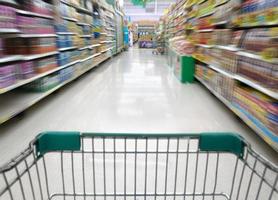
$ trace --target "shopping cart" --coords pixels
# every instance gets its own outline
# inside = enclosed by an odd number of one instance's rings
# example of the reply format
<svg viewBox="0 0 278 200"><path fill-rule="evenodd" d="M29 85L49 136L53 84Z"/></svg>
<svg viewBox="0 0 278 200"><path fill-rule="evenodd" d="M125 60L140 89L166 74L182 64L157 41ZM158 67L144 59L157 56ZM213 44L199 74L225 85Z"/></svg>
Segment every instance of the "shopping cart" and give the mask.
<svg viewBox="0 0 278 200"><path fill-rule="evenodd" d="M38 135L28 148L0 169L0 199L25 200L44 200L49 199L76 200L181 200L234 199L249 200L278 200L278 168L272 164L251 149L247 142L236 134L228 133L176 134L123 134L101 133L57 132L49 132Z"/></svg>

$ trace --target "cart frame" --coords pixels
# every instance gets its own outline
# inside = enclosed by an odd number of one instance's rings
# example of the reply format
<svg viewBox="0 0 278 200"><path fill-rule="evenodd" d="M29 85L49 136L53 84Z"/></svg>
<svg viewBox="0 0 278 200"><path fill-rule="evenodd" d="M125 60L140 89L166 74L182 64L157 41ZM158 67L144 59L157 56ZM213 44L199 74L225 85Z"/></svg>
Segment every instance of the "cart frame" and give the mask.
<svg viewBox="0 0 278 200"><path fill-rule="evenodd" d="M156 200L181 199L185 200L190 199L245 199L274 200L278 195L278 168L273 164L254 151L245 139L238 135L233 133L170 134L160 134L94 133L66 132L45 132L37 136L26 149L4 166L0 168L0 199L22 200L40 200L61 198L84 199L115 199L152 199ZM221 191L219 184L226 173L221 174L221 169L225 164L226 156L233 156L227 160L234 160L231 164L233 171L229 174L230 180L226 191ZM58 192L53 192L53 186L57 180L61 180L61 186ZM133 176L126 172L132 167L127 166L128 161L132 162ZM51 158L55 155L54 163L59 163L53 167L48 162ZM158 171L162 165L165 175L162 179ZM86 165L90 156L91 171L90 175ZM163 183L164 192L159 192L158 188ZM127 188L133 181L133 191ZM119 181L119 175L124 180L120 185ZM96 189L101 184L101 193ZM155 173L150 172L151 164ZM178 187L183 184L183 191ZM109 177L108 172L114 174ZM92 189L89 193L88 185ZM143 177L144 181L137 180ZM117 166L122 162L122 167ZM153 179L153 184L148 183ZM121 142L122 148L118 147ZM98 142L100 147L96 148ZM108 183L113 184L108 187ZM122 188L121 193L118 188ZM72 182L68 183L69 178ZM141 182L141 191L139 186ZM192 188L188 189L191 184ZM9 177L13 172L13 176ZM117 159L122 156L120 160Z"/></svg>

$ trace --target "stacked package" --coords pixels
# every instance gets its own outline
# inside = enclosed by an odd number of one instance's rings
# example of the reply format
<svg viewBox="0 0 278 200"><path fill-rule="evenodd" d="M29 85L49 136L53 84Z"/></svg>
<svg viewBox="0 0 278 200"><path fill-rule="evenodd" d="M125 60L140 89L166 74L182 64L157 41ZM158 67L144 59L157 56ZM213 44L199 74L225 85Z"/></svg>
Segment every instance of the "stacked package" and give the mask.
<svg viewBox="0 0 278 200"><path fill-rule="evenodd" d="M226 99L226 100L231 101L233 97L233 88L235 84L235 81L232 79L209 68L205 66L200 64L196 64L196 69L195 73L198 78L203 81L214 91L219 94Z"/></svg>
<svg viewBox="0 0 278 200"><path fill-rule="evenodd" d="M249 87L237 86L239 87L235 87L234 98L233 104L242 112L253 122L259 127L263 129L265 133L269 133L270 135L274 135L278 136L278 102L273 99ZM263 126L267 127L267 129L263 127Z"/></svg>

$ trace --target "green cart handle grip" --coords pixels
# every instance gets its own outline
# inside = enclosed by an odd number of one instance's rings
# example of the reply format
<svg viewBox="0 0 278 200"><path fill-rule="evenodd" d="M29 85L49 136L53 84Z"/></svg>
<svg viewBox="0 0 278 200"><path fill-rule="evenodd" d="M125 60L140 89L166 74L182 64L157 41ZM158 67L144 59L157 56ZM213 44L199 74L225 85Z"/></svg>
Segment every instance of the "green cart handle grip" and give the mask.
<svg viewBox="0 0 278 200"><path fill-rule="evenodd" d="M38 135L35 142L36 150L36 155L39 157L44 155L45 153L55 151L79 151L81 148L81 135L87 137L113 137L124 138L148 138L155 137L159 138L174 137L186 137L199 138L199 150L205 152L203 151L212 152L229 152L234 154L241 158L244 156L244 151L246 144L244 140L240 135L233 133L211 133L189 134L177 134L173 133L161 134L142 134L138 133L134 134L122 133L85 133L81 134L80 132L45 132Z"/></svg>
<svg viewBox="0 0 278 200"><path fill-rule="evenodd" d="M39 157L43 156L44 154L48 152L59 151L77 151L81 149L81 139L80 132L59 132L55 131L57 132L44 132L38 135L35 142L36 151L36 155Z"/></svg>
<svg viewBox="0 0 278 200"><path fill-rule="evenodd" d="M236 155L240 158L243 158L244 154L244 150L246 145L246 143L243 138L239 135L234 133L201 133L200 135L199 144L199 148L201 151L228 152L232 153Z"/></svg>

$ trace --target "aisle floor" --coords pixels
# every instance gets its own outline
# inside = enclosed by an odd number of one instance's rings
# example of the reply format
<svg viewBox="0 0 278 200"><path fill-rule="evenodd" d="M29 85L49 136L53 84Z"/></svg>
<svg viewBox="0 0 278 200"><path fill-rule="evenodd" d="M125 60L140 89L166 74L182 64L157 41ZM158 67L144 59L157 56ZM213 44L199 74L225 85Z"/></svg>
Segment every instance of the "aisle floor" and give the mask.
<svg viewBox="0 0 278 200"><path fill-rule="evenodd" d="M35 135L43 131L54 130L66 131L71 130L97 132L142 132L150 133L165 132L169 133L176 132L180 133L184 132L197 133L207 131L221 131L238 132L246 138L257 151L273 162L278 163L278 158L277 153L273 150L258 136L242 122L229 110L199 83L189 84L181 84L173 75L166 63L165 57L152 55L151 50L134 49L134 48L111 59L106 62L72 83L63 88L58 92L48 97L27 111L24 116L15 118L0 126L0 140L1 164L6 161L27 146L29 141L33 139Z"/></svg>

